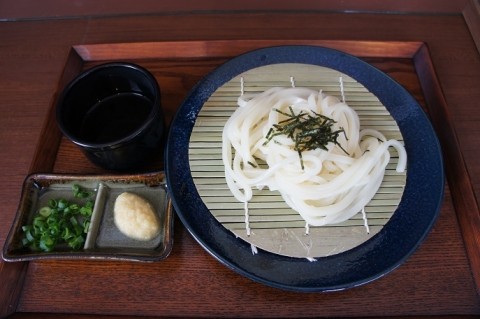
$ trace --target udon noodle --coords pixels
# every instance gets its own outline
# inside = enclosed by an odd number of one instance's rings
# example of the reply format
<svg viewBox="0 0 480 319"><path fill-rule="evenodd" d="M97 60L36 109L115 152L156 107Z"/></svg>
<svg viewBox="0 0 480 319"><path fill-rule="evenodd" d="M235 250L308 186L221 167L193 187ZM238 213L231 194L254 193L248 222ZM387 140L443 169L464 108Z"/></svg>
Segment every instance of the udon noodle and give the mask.
<svg viewBox="0 0 480 319"><path fill-rule="evenodd" d="M262 189L266 187L271 191L278 191L289 206L300 214L308 225L317 226L339 223L351 218L362 210L377 192L382 182L386 167L390 160L390 147L398 152L397 172L403 172L406 167L407 154L401 142L392 139L388 140L381 132L371 129L361 129L359 118L355 110L337 98L311 89L298 87L286 88L275 87L258 94L242 94L238 99L238 107L228 120L223 130L222 143L222 159L224 164L226 181L231 192L238 201L245 203L247 233L249 234L248 217L248 202L252 199L254 189ZM301 114L321 115L333 120L332 131L343 131L337 137L336 142L329 142L324 149L320 148L304 150L300 153L295 147L295 142L289 137L283 134L277 134L269 140L267 136L273 127L286 120L287 114Z"/></svg>

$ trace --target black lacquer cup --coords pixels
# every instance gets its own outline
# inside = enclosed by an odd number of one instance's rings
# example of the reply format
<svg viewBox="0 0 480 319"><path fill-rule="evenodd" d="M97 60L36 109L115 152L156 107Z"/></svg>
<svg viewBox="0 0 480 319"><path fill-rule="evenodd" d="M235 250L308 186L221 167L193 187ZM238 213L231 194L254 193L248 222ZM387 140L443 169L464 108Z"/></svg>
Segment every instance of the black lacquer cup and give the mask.
<svg viewBox="0 0 480 319"><path fill-rule="evenodd" d="M56 107L56 114L57 122L62 133L82 150L90 161L103 168L110 170L128 170L141 169L143 165L147 165L160 150L165 127L160 98L160 88L154 76L144 68L132 63L115 62L96 66L83 72L67 85L59 97Z"/></svg>

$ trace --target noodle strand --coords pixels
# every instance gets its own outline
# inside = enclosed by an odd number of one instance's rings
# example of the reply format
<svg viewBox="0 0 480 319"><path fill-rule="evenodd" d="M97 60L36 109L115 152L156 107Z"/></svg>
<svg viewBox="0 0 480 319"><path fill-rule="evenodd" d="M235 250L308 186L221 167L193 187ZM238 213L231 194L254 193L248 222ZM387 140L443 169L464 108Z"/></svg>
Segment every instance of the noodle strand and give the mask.
<svg viewBox="0 0 480 319"><path fill-rule="evenodd" d="M245 203L245 221L248 234L250 234L247 203L251 200L254 188L261 189L265 187L272 191L279 191L282 197L289 206L299 213L306 222L306 233L310 226L320 226L342 222L362 211L366 223L364 208L376 193L382 182L386 167L390 160L390 148L395 149L398 155L397 172L404 172L407 162L407 155L402 143L396 140L387 140L381 132L371 129L361 129L358 114L344 102L334 97L307 88L295 87L292 76L292 88L272 88L256 95L244 94L242 85L242 94L238 99L238 108L227 121L222 134L222 156L227 184L235 198L239 201ZM280 133L267 141L266 136L273 126L280 124L291 111L295 114L305 113L325 116L333 120L332 131L342 131L335 143L329 142L325 149L303 150L300 157L291 138Z"/></svg>

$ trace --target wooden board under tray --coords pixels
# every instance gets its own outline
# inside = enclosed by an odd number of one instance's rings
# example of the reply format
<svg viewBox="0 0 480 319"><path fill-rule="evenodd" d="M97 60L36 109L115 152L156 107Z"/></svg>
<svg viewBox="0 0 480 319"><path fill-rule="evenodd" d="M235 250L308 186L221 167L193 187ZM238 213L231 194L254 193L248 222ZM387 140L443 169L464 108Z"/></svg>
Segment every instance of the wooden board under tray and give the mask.
<svg viewBox="0 0 480 319"><path fill-rule="evenodd" d="M306 40L217 40L212 41L196 41L88 44L72 46L58 87L58 91L79 72L94 65L109 61L131 61L146 67L156 76L162 91L162 104L168 124L189 90L205 75L227 59L256 48L290 44L318 45L338 49L359 57L379 68L402 84L417 100L428 114L436 130L442 146L448 183L440 217L424 249L415 253L412 264L401 267L382 279L343 294L348 297L349 302L343 302L343 295L322 295L282 294L283 298L275 298L276 291L245 279L216 262L193 240L181 225L176 225L174 247L170 257L160 264L154 264L133 266L128 263L114 262L108 265L87 261L64 263L38 261L29 270L30 280L22 293L23 302L17 311L36 312L43 311L83 313L93 308L97 301L92 291L95 282L114 282L106 287L102 287L102 294L109 296L128 311L120 314L132 314L175 316L178 309L177 300L186 296L179 287L204 285L208 276L209 287L202 292L214 294L220 299L231 300L226 304L225 313L234 313L234 307L242 307L241 300L244 293L235 286L248 287L255 290L258 296L268 296L273 308L277 301L300 305L315 297L315 305L324 316L386 316L406 313L402 305L415 302L415 294L408 291L414 286L429 290L430 282L448 273L434 266L431 274L418 279L412 276L416 267L431 267L424 264L434 256L435 262L447 264L452 255L462 257L463 247L460 239L453 245L444 243L444 237L455 238L462 237L469 261L458 272L456 286L465 288L455 292L455 298L473 299L480 286L480 253L479 236L480 222L477 205L440 86L426 45L421 42L397 42ZM55 122L54 100L44 125L29 172L77 173L84 174L106 173L101 169L96 167L70 142L61 136ZM9 281L22 285L27 269L22 263L8 264ZM52 274L66 274L68 269L76 274L68 280L80 283L75 290L68 282L51 283ZM264 297L248 299L252 311L268 302ZM100 314L115 314L116 307L104 304L94 312ZM156 163L144 170L163 169L163 154L160 150ZM50 293L47 301L35 302L32 296ZM418 313L428 313L428 303L418 304ZM369 304L368 311L360 312L355 304ZM130 298L121 292L134 291L142 295ZM290 316L302 316L298 309L291 308ZM219 315L213 306L211 313L203 312L204 316ZM11 299L15 302L19 301L21 288ZM135 304L142 299L141 310ZM117 277L112 281L112 270ZM380 296L391 296L379 301ZM148 293L143 287L150 287Z"/></svg>

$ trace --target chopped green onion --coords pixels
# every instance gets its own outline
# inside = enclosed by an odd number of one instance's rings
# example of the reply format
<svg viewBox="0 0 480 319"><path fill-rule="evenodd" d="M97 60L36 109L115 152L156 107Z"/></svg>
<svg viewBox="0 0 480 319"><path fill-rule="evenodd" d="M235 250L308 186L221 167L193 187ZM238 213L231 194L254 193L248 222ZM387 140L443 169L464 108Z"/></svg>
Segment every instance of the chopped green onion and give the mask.
<svg viewBox="0 0 480 319"><path fill-rule="evenodd" d="M50 199L47 206L40 208L37 214L33 217L32 224L21 226L25 236L22 240L23 247L28 247L33 250L41 250L47 252L52 251L59 244L64 243L73 249L77 250L82 248L90 223L90 218L93 211L94 201L89 198L94 193L83 190L79 185L75 185L72 189L75 198L87 199L83 205L69 201L65 199Z"/></svg>
<svg viewBox="0 0 480 319"><path fill-rule="evenodd" d="M62 210L67 206L68 206L68 202L64 199L60 199L57 204L57 207Z"/></svg>
<svg viewBox="0 0 480 319"><path fill-rule="evenodd" d="M52 212L51 208L47 207L43 207L39 210L39 214L44 217L48 217L51 213Z"/></svg>
<svg viewBox="0 0 480 319"><path fill-rule="evenodd" d="M50 199L48 203L48 206L51 208L56 208L57 206L57 201L53 199Z"/></svg>
<svg viewBox="0 0 480 319"><path fill-rule="evenodd" d="M72 187L72 190L75 197L80 198L86 198L91 196L91 192L85 190L78 185L76 184L75 183Z"/></svg>

